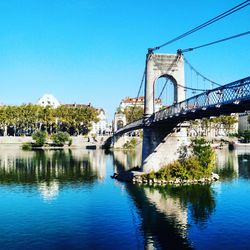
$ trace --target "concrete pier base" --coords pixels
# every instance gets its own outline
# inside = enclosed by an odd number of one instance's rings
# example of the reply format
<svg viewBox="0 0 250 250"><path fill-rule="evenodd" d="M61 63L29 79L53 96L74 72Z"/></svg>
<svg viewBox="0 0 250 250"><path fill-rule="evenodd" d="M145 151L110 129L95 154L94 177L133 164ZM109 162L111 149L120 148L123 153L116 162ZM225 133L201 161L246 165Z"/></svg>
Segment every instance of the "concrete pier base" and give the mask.
<svg viewBox="0 0 250 250"><path fill-rule="evenodd" d="M157 171L165 165L179 158L179 150L182 145L188 145L189 143L187 136L187 129L184 125L183 127L178 127L171 132L163 129L154 129L146 128L144 131L143 149L142 156L142 171L147 173L151 171Z"/></svg>

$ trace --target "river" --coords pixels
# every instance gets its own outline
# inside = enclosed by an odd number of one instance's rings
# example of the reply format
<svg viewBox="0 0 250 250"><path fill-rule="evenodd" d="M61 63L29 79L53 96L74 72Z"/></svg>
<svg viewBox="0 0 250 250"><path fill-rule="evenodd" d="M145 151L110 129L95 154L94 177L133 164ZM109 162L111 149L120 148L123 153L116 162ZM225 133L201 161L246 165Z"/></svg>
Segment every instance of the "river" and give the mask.
<svg viewBox="0 0 250 250"><path fill-rule="evenodd" d="M109 177L114 173L140 164L140 154L136 152L126 154L122 152L107 153L102 150L93 150L88 151L80 149L47 151L24 151L12 146L1 146L0 151L0 249L6 250L17 249L161 249L250 249L250 153L224 150L218 151L216 171L221 177L220 181L207 185L196 185L177 187L169 186L163 187L141 186L120 182Z"/></svg>

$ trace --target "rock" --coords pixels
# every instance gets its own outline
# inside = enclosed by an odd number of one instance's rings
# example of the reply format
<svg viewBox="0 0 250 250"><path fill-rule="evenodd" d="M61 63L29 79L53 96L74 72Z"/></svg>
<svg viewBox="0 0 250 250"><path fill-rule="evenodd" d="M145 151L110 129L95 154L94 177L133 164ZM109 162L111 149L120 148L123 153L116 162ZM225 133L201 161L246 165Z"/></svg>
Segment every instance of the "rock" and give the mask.
<svg viewBox="0 0 250 250"><path fill-rule="evenodd" d="M216 181L219 180L219 175L215 173L212 173L212 180Z"/></svg>
<svg viewBox="0 0 250 250"><path fill-rule="evenodd" d="M197 181L200 183L204 183L205 182L205 178L201 178L201 179Z"/></svg>
<svg viewBox="0 0 250 250"><path fill-rule="evenodd" d="M175 178L177 179L174 181L174 184L180 184L180 182L181 182L179 178Z"/></svg>

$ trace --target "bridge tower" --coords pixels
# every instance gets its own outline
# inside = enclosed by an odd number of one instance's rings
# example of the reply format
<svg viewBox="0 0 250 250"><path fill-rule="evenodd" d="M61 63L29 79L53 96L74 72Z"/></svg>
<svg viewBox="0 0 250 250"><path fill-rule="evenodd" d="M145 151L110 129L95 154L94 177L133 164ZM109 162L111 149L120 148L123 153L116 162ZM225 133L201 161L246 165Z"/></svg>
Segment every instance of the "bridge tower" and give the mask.
<svg viewBox="0 0 250 250"><path fill-rule="evenodd" d="M170 79L174 86L174 104L185 99L184 82L184 61L181 53L173 54L154 54L150 48L146 57L146 76L145 87L144 110L144 122L143 135L142 158L142 170L147 173L151 170L157 170L164 164L172 161L177 158L177 150L186 138L185 129L181 128L178 128L178 133L171 134L173 130L178 124L171 124L163 126L151 127L147 126L147 121L155 112L154 104L155 94L155 85L157 80L162 77L166 77ZM169 134L171 138L166 138Z"/></svg>

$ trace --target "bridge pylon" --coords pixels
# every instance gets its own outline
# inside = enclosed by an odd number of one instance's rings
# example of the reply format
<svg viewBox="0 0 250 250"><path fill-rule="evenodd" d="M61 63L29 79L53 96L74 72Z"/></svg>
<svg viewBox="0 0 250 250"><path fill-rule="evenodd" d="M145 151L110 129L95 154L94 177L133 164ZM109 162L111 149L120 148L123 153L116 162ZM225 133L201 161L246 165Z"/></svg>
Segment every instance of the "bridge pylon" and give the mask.
<svg viewBox="0 0 250 250"><path fill-rule="evenodd" d="M175 139L176 140L180 141L180 138L184 138L183 134L186 129L182 129L182 134L180 137L177 131L173 135L172 133L173 138L171 139L168 135L173 132L173 128L177 126L177 124L170 124L167 126L162 127L158 126L147 126L148 121L152 116L155 112L154 102L155 98L155 86L156 82L159 78L164 77L169 78L172 82L174 86L174 103L177 103L185 99L184 78L184 62L183 57L181 53L173 54L154 54L149 48L149 52L146 56L146 73L144 107L144 120L143 135L142 158L142 169L145 173L160 167L156 165L167 163L163 152L155 154L161 143L161 149L163 144L168 145L169 149L174 156L173 147L181 143L175 143ZM175 145L168 144L163 140L168 140ZM169 157L169 159L174 160L173 157ZM167 149L165 146L164 148L166 151Z"/></svg>

